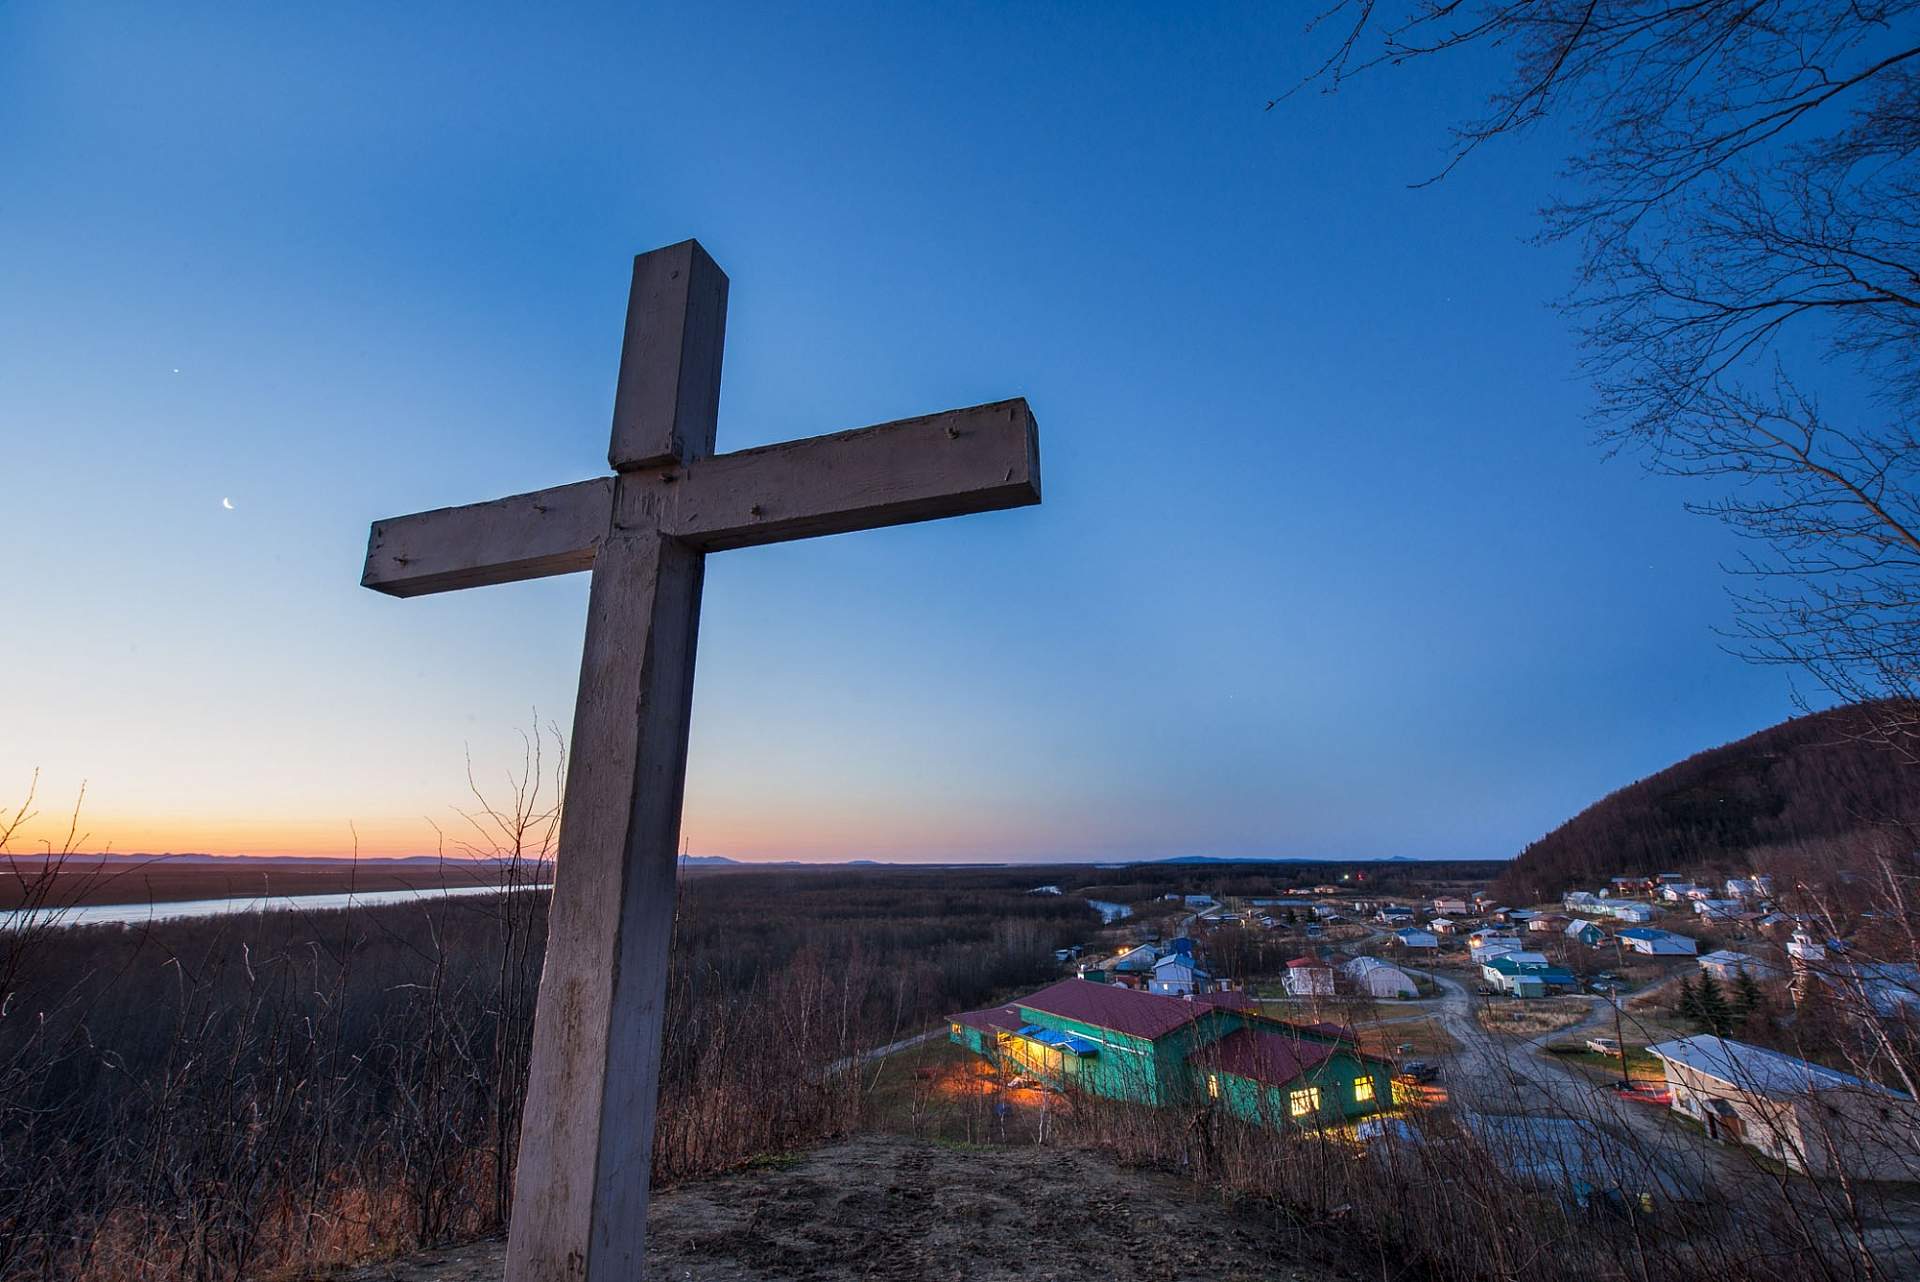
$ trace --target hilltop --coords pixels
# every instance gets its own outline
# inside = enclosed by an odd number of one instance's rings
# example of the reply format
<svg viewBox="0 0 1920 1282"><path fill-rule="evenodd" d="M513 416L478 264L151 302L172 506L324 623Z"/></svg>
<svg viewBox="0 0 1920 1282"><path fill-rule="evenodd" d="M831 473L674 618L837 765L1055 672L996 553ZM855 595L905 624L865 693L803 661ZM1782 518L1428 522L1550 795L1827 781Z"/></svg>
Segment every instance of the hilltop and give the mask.
<svg viewBox="0 0 1920 1282"><path fill-rule="evenodd" d="M1061 1261L1098 1261L1091 1274L1133 1282L1329 1282L1341 1274L1302 1257L1297 1242L1282 1241L1258 1208L1228 1206L1193 1184L1150 1171L1128 1169L1097 1153L1062 1148L945 1146L887 1136L867 1135L659 1193L650 1208L648 1276L703 1282L771 1282L775 1279L989 1279L993 1282L1036 1282L1089 1271ZM377 1265L349 1275L347 1282L489 1282L502 1276L505 1246L496 1240Z"/></svg>
<svg viewBox="0 0 1920 1282"><path fill-rule="evenodd" d="M1496 894L1522 899L1555 896L1570 888L1602 883L1611 875L1746 867L1757 848L1850 837L1874 828L1920 822L1920 767L1865 734L1873 709L1841 708L1791 719L1729 744L1706 750L1604 797L1525 849L1501 877Z"/></svg>

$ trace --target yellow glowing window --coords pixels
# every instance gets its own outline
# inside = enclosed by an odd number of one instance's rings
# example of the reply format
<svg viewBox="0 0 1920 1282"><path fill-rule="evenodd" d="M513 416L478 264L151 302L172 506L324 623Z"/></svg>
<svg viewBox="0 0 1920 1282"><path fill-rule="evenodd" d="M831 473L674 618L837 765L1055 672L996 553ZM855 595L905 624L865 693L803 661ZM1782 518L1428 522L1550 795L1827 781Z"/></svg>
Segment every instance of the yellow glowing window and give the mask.
<svg viewBox="0 0 1920 1282"><path fill-rule="evenodd" d="M962 1030L963 1026L959 1023L956 1022L951 1025L952 1033L956 1036L963 1035Z"/></svg>
<svg viewBox="0 0 1920 1282"><path fill-rule="evenodd" d="M1208 1074L1208 1088L1209 1096L1214 1099L1218 1099L1220 1094L1217 1075Z"/></svg>
<svg viewBox="0 0 1920 1282"><path fill-rule="evenodd" d="M1375 1087L1373 1079L1369 1076L1362 1076L1354 1081L1354 1093L1356 1101L1361 1102L1372 1101L1375 1097Z"/></svg>
<svg viewBox="0 0 1920 1282"><path fill-rule="evenodd" d="M1290 1114L1295 1117L1306 1116L1318 1112L1320 1101L1320 1093L1317 1086L1291 1091L1289 1097Z"/></svg>

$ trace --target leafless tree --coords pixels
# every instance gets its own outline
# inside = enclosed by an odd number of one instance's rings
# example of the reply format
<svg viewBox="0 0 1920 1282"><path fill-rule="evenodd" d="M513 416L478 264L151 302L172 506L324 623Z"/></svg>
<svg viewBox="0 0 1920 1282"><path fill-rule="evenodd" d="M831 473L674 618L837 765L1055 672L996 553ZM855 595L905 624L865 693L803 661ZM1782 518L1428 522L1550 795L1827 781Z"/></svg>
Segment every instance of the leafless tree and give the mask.
<svg viewBox="0 0 1920 1282"><path fill-rule="evenodd" d="M1457 124L1441 177L1497 138L1558 117L1579 140L1544 216L1544 237L1578 243L1583 264L1565 304L1583 333L1602 440L1665 473L1709 480L1694 508L1718 517L1752 543L1736 594L1739 647L1757 660L1797 665L1845 700L1897 695L1878 728L1911 751L1920 721L1920 451L1920 25L1914 0L1701 0L1693 3L1581 0L1342 0L1315 23L1333 47L1302 84L1334 91L1355 77L1420 58L1494 59L1503 70L1483 114Z"/></svg>

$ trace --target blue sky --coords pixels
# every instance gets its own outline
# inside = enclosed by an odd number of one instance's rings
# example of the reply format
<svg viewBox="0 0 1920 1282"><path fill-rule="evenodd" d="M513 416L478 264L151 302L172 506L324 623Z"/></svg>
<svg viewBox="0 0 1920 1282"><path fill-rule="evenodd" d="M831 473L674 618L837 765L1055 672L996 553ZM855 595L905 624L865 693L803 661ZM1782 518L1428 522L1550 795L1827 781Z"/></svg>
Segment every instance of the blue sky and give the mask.
<svg viewBox="0 0 1920 1282"><path fill-rule="evenodd" d="M0 787L17 790L36 766L56 800L89 779L92 831L117 849L320 850L418 851L464 797L464 753L498 780L530 716L569 721L584 612L585 576L397 602L357 587L370 519L572 481L602 471L631 254L697 235L733 280L719 443L726 450L1023 394L1040 421L1046 500L1041 508L713 556L708 569L686 826L694 851L750 857L953 859L1235 854L1505 856L1614 786L1791 714L1788 678L1723 654L1725 533L1680 511L1687 492L1591 445L1573 339L1550 305L1569 281L1570 252L1528 243L1560 150L1552 132L1493 147L1437 187L1413 189L1444 158L1444 125L1481 97L1470 63L1423 67L1263 110L1313 59L1299 17L1261 7L873 7L73 6L18 0L0 7L0 536L10 589Z"/></svg>

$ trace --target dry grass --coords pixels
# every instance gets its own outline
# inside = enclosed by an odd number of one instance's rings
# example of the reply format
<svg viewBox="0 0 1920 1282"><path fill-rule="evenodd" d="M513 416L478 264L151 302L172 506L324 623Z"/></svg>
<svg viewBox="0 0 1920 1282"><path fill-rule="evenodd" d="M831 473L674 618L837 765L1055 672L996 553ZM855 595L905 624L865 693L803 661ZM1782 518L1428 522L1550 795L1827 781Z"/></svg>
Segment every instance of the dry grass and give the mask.
<svg viewBox="0 0 1920 1282"><path fill-rule="evenodd" d="M1530 1037L1570 1027L1584 1020L1593 1010L1592 1004L1584 999L1567 997L1526 999L1490 1000L1482 1004L1476 1013L1477 1021L1490 1032Z"/></svg>
<svg viewBox="0 0 1920 1282"><path fill-rule="evenodd" d="M1429 1017L1420 1019L1355 1025L1364 1051L1390 1058L1432 1058L1451 1054L1459 1049L1459 1043L1437 1018ZM1403 1052L1398 1049L1404 1045L1412 1048Z"/></svg>

